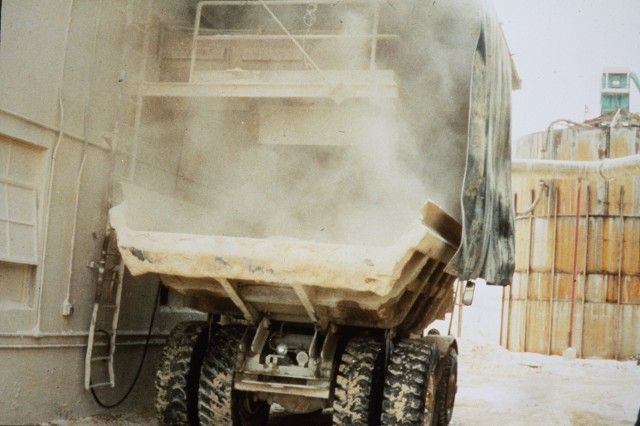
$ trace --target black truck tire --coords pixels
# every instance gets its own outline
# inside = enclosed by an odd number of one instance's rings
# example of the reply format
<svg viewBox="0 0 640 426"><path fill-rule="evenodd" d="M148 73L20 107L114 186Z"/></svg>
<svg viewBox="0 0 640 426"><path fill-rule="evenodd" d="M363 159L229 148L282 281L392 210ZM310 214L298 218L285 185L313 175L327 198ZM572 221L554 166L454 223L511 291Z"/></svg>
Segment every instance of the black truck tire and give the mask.
<svg viewBox="0 0 640 426"><path fill-rule="evenodd" d="M451 422L457 389L457 373L458 369L457 360L457 352L455 348L451 347L445 358L440 361L442 364L442 372L436 390L436 400L435 423L439 426L446 426Z"/></svg>
<svg viewBox="0 0 640 426"><path fill-rule="evenodd" d="M206 322L182 322L175 327L168 338L162 353L155 380L156 395L155 406L159 423L169 425L198 425L197 407L198 389L200 369L207 344L208 326Z"/></svg>
<svg viewBox="0 0 640 426"><path fill-rule="evenodd" d="M269 405L262 401L253 401L250 394L233 390L235 365L239 350L239 345L246 328L243 326L229 325L215 328L211 336L209 345L202 364L198 401L198 413L201 426L210 426L233 425L251 426L266 425L269 414Z"/></svg>
<svg viewBox="0 0 640 426"><path fill-rule="evenodd" d="M382 342L370 337L357 337L351 339L347 344L341 358L336 377L333 405L333 416L332 421L333 425L372 425L379 424L380 408L383 368L383 346Z"/></svg>
<svg viewBox="0 0 640 426"><path fill-rule="evenodd" d="M436 384L435 379L435 369L438 358L438 350L436 345L423 340L403 339L396 344L389 359L385 376L381 421L382 425L431 425L434 419L435 397Z"/></svg>

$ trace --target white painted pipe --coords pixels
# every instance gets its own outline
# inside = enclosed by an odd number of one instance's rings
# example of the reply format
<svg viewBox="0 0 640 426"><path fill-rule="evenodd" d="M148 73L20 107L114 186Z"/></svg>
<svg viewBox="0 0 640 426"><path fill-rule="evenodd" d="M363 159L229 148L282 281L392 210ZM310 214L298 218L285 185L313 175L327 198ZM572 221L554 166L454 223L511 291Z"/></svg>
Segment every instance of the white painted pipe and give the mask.
<svg viewBox="0 0 640 426"><path fill-rule="evenodd" d="M48 173L48 180L43 223L43 240L41 260L41 265L35 296L36 306L35 304L36 316L34 327L34 333L38 334L41 330L42 307L42 299L44 283L44 275L42 271L45 267L47 258L47 254L50 216L53 184L56 168L56 161L58 149L64 136L64 112L63 91L65 76L65 67L67 58L69 34L73 15L73 8L74 0L70 1L64 43L65 49L62 64L60 80L60 87L58 92L59 110L58 136L52 151Z"/></svg>
<svg viewBox="0 0 640 426"><path fill-rule="evenodd" d="M533 177L542 179L565 178L598 178L607 180L626 175L640 175L640 154L623 157L592 161L558 160L550 160L516 159L512 160L512 175L529 175Z"/></svg>
<svg viewBox="0 0 640 426"><path fill-rule="evenodd" d="M73 269L75 257L75 251L81 186L84 169L87 157L88 137L88 123L91 111L93 111L92 98L93 91L96 80L96 71L98 63L98 59L97 48L99 36L99 30L102 20L103 6L105 2L101 1L97 9L94 36L92 50L94 57L89 78L89 86L85 94L85 103L83 113L83 126L84 140L81 159L76 178L74 190L74 204L72 224L72 230L70 240L70 253L67 267L68 277L66 284L65 298L61 308L61 314L64 316L70 316L73 312L73 305L71 302L71 288L73 277Z"/></svg>
<svg viewBox="0 0 640 426"><path fill-rule="evenodd" d="M87 331L64 331L62 332L42 332L35 334L32 332L6 332L0 333L0 338L5 338L7 341L0 342L0 351L10 349L44 349L67 348L86 348L87 342L73 342L79 338L85 338L89 335ZM117 346L141 346L145 344L148 330L123 330L118 332L119 336L134 338L134 340L117 342ZM153 332L150 339L149 344L154 346L163 345L169 335L162 332ZM24 343L24 339L42 339L47 337L53 341L49 342L42 342L38 341L34 342ZM93 346L108 346L108 342L96 342ZM8 343L13 340L23 343Z"/></svg>
<svg viewBox="0 0 640 426"><path fill-rule="evenodd" d="M55 349L78 348L86 348L86 343L60 343L58 344L16 344L0 345L0 350L25 349ZM123 342L117 342L117 347L130 346L143 346L147 343L144 339L139 341ZM160 346L165 344L165 340L161 339L151 339L148 344L150 346ZM108 346L107 342L97 343L93 346Z"/></svg>
<svg viewBox="0 0 640 426"><path fill-rule="evenodd" d="M0 332L0 338L18 338L22 339L29 338L59 338L88 337L88 331L70 330L71 331L49 332L35 332L31 331L23 332ZM146 330L120 330L116 333L120 336L124 336L128 337L133 336L146 336L149 332ZM160 338L166 337L170 334L163 332L153 332L152 336Z"/></svg>

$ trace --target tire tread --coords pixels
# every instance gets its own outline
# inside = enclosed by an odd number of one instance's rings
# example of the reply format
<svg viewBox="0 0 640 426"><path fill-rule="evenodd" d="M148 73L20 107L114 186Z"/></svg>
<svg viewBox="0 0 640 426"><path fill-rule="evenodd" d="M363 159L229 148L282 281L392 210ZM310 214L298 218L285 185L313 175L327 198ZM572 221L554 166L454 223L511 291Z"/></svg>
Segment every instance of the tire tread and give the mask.
<svg viewBox="0 0 640 426"><path fill-rule="evenodd" d="M422 424L424 416L425 404L425 394L429 377L433 372L437 358L437 347L423 340L403 339L396 344L390 357L385 378L382 407L381 425L407 425Z"/></svg>
<svg viewBox="0 0 640 426"><path fill-rule="evenodd" d="M378 384L376 379L380 379L381 373L382 351L382 343L374 338L362 337L351 338L347 344L341 358L337 373L333 405L333 425L366 425L378 423L379 417L377 390Z"/></svg>
<svg viewBox="0 0 640 426"><path fill-rule="evenodd" d="M195 402L197 397L198 377L205 346L208 327L205 321L180 322L172 331L163 349L154 383L156 391L155 406L159 424L192 424L197 423L197 408Z"/></svg>

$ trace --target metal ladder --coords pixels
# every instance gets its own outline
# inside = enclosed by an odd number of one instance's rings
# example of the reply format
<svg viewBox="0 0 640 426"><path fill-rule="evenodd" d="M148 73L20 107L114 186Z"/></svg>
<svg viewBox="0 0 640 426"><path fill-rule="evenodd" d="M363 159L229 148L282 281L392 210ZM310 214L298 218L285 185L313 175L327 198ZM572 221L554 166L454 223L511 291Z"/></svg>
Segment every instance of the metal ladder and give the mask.
<svg viewBox="0 0 640 426"><path fill-rule="evenodd" d="M87 347L85 358L85 369L84 386L86 390L99 387L115 387L114 359L116 347L116 340L124 273L124 264L117 249L115 236L112 232L108 232L104 241L100 260L90 262L88 267L97 271L97 284L88 336ZM92 379L92 371L96 369L94 364L99 364L105 378L95 383ZM96 332L108 335L108 342L106 346L96 344Z"/></svg>
<svg viewBox="0 0 640 426"><path fill-rule="evenodd" d="M90 262L88 267L96 271L97 277L95 294L88 335L85 359L84 386L86 390L101 387L115 387L114 358L125 267L117 249L115 232L108 228L106 232L100 260ZM137 153L137 143L142 111L142 99L137 88L134 94L129 93L122 86L119 96L119 107L112 143L114 166L117 161L117 154L123 154L127 158L128 170L121 177L132 179L135 172L135 164ZM148 53L150 25L154 5L153 0L146 0L143 22L136 22L135 12L136 4L128 1L124 9L117 9L124 17L126 29L142 33L144 37L142 53L139 66L140 82L144 80ZM127 151L119 147L121 126L121 112L127 110L125 103L135 103L134 129L133 146ZM125 43L121 54L120 67L123 71L133 48ZM96 338L96 334L105 334L107 338ZM103 373L98 377L92 379L92 373L98 376L97 372ZM118 77L126 81L126 73Z"/></svg>

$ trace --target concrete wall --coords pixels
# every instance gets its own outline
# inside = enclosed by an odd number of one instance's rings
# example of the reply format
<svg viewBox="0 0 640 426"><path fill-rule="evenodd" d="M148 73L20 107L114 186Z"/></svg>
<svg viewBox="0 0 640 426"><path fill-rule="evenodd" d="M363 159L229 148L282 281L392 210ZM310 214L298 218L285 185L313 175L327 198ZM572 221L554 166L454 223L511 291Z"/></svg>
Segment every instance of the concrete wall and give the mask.
<svg viewBox="0 0 640 426"><path fill-rule="evenodd" d="M131 114L130 110L122 111L123 99L132 96L139 81L142 58L149 52L153 64L153 42L143 51L143 30L148 4L154 5L149 39L157 39L159 20L186 13L170 2L138 0L4 0L2 4L2 20L0 44L0 169L1 195L21 187L23 199L35 194L35 207L27 205L18 214L2 210L17 205L17 196L9 194L0 201L0 217L17 215L28 218L31 225L17 224L26 235L35 235L35 259L30 262L20 260L10 253L0 261L0 366L0 424L33 423L60 418L82 417L103 411L83 388L83 364L87 333L95 288L95 274L86 264L99 258L111 196L111 179L114 163L111 146L121 140L124 147L128 135L115 132ZM157 278L133 279L126 277L120 326L122 339L117 356L117 389L98 392L111 402L126 390L137 366L153 307ZM188 309L160 307L156 319L152 349L142 378L125 408L149 409L152 398L151 372L157 356L158 344L177 319L192 316ZM30 240L16 231L15 235L0 234L0 244L11 244L16 251ZM73 314L62 315L65 300L73 306ZM154 179L154 168L147 169L148 179Z"/></svg>

